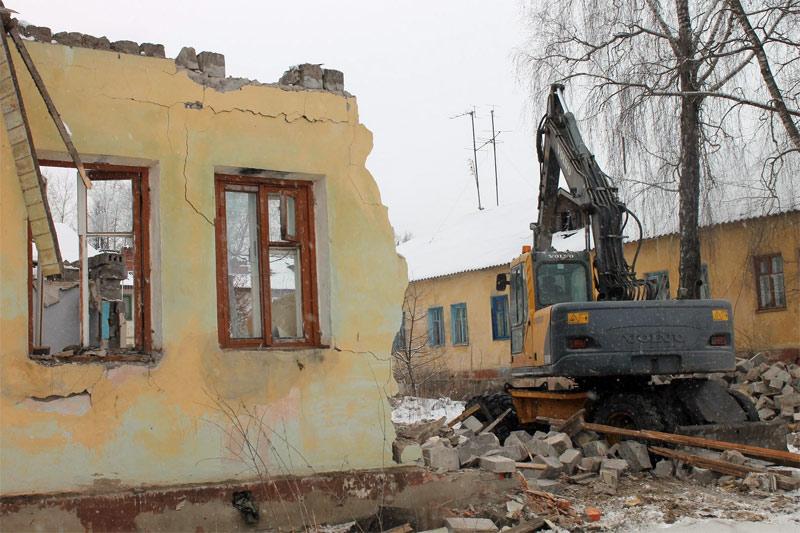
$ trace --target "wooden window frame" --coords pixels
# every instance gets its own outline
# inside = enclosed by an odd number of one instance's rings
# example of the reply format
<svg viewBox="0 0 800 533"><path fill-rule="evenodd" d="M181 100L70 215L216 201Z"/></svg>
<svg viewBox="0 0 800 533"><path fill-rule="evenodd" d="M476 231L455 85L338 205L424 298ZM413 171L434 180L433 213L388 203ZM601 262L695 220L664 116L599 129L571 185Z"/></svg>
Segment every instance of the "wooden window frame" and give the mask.
<svg viewBox="0 0 800 533"><path fill-rule="evenodd" d="M778 273L772 272L772 259L780 256L782 264L786 265L783 260L781 252L765 254L753 257L755 282L756 302L756 312L762 312L781 311L787 309L787 298L785 282L785 266L780 272L783 276L784 292L783 305L779 306L762 307L761 302L761 291L760 278L762 275L759 269L759 264L766 260L769 267L769 271L763 275L769 276L770 293L774 302L775 290L772 275Z"/></svg>
<svg viewBox="0 0 800 533"><path fill-rule="evenodd" d="M469 335L468 312L466 301L454 304L451 304L450 308L451 312L451 342L453 346L469 346ZM459 308L464 310L464 328L465 338L460 341L462 342L456 342L456 327L457 329L456 312Z"/></svg>
<svg viewBox="0 0 800 533"><path fill-rule="evenodd" d="M508 295L494 295L490 297L490 307L492 331L492 340L499 341L509 340L511 336L510 305ZM498 321L499 316L496 314L495 301L500 301L504 303L505 325L506 335L499 335L498 330L500 325Z"/></svg>
<svg viewBox="0 0 800 533"><path fill-rule="evenodd" d="M215 178L215 198L216 204L215 227L217 302L218 316L218 335L220 346L224 349L258 349L273 350L322 347L321 342L316 265L313 182L304 180L290 180L216 173ZM258 192L257 218L260 229L258 240L259 246L259 270L262 334L260 338L244 339L230 338L230 315L227 280L228 276L226 206L225 192L227 187L235 190L237 186L256 187ZM297 235L290 242L300 251L303 339L276 340L272 337L269 269L264 267L269 264L269 237L268 194L289 192L295 198L296 228Z"/></svg>
<svg viewBox="0 0 800 533"><path fill-rule="evenodd" d="M147 354L152 353L152 323L150 273L150 203L149 172L146 167L140 167L94 163L85 163L84 166L91 180L107 180L130 179L132 195L132 227L135 263L134 268L134 328L135 350ZM28 293L29 297L29 353L33 353L33 326L34 320L32 296L33 279L32 274L32 251L29 243ZM72 162L49 160L39 160L40 167L76 168ZM114 351L106 359L112 362ZM129 352L131 349L120 349L120 352ZM80 309L80 318L82 322L83 309ZM137 242L141 249L136 250Z"/></svg>
<svg viewBox="0 0 800 533"><path fill-rule="evenodd" d="M432 323L433 325L432 313L438 312L439 316L439 321L437 334L439 338L439 342L435 344L431 343L431 332L428 331L427 345L431 347L440 347L446 345L446 340L443 307L441 306L428 307L427 313L428 329L430 330Z"/></svg>

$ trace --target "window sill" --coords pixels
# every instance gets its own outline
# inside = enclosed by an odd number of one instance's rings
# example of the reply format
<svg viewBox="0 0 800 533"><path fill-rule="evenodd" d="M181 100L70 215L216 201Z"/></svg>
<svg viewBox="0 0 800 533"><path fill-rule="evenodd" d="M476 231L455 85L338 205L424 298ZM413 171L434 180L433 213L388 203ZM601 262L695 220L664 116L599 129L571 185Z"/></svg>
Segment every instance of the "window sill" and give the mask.
<svg viewBox="0 0 800 533"><path fill-rule="evenodd" d="M145 364L150 365L156 363L156 354L152 353L130 352L107 353L105 350L87 350L80 353L66 352L62 352L54 354L30 354L29 357L32 361L45 366L55 366L67 364Z"/></svg>
<svg viewBox="0 0 800 533"><path fill-rule="evenodd" d="M786 311L788 307L784 306L783 306L781 307L760 308L756 309L756 313L769 313L773 312Z"/></svg>
<svg viewBox="0 0 800 533"><path fill-rule="evenodd" d="M220 346L220 349L224 352L265 352L288 351L302 351L326 349L331 349L330 345L318 344L320 345L289 345L283 346L279 345L273 346Z"/></svg>
<svg viewBox="0 0 800 533"><path fill-rule="evenodd" d="M455 344L455 343L451 346L456 347L468 347L469 345L468 341L467 343L461 343Z"/></svg>

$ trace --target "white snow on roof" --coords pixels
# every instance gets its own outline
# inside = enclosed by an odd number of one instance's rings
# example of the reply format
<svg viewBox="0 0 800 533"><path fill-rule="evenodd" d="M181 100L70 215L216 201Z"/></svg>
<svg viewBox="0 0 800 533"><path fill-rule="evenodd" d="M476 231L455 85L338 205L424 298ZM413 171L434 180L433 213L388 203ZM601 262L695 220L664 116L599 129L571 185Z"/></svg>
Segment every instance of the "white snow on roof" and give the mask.
<svg viewBox="0 0 800 533"><path fill-rule="evenodd" d="M408 264L409 280L414 281L472 270L477 270L508 263L521 253L522 246L532 244L532 233L528 226L536 219L536 199L528 198L519 201L466 214L443 223L439 228L427 235L420 235L398 246L398 252L406 258Z"/></svg>
<svg viewBox="0 0 800 533"><path fill-rule="evenodd" d="M60 222L54 222L57 238L62 259L63 262L73 262L79 260L79 240L77 232L68 225ZM87 251L88 257L96 256L99 252L95 248L87 243ZM32 257L35 262L38 258L37 249L32 244Z"/></svg>

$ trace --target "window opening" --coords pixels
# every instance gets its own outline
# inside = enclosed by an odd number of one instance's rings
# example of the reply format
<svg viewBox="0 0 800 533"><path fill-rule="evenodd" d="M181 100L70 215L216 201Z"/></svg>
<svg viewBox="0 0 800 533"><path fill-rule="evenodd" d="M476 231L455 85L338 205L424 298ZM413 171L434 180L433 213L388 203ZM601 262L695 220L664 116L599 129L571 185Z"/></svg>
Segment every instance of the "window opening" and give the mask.
<svg viewBox="0 0 800 533"><path fill-rule="evenodd" d="M540 308L563 302L580 302L588 300L588 292L586 268L582 263L543 263L536 268L536 290Z"/></svg>
<svg viewBox="0 0 800 533"><path fill-rule="evenodd" d="M443 307L428 308L428 343L430 347L440 346L445 343L445 335L443 315Z"/></svg>
<svg viewBox="0 0 800 533"><path fill-rule="evenodd" d="M758 298L758 310L786 308L783 262L782 254L772 254L770 255L760 256L755 258L755 264Z"/></svg>
<svg viewBox="0 0 800 533"><path fill-rule="evenodd" d="M452 330L451 339L453 345L465 345L469 343L467 312L467 308L465 303L461 303L451 305L451 320Z"/></svg>
<svg viewBox="0 0 800 533"><path fill-rule="evenodd" d="M491 297L491 305L492 327L493 340L504 340L510 338L510 332L508 316L509 310L508 297L505 295Z"/></svg>
<svg viewBox="0 0 800 533"><path fill-rule="evenodd" d="M670 294L670 288L669 273L666 269L661 271L658 271L649 273L645 273L645 281L654 286L656 295L654 299L657 300L667 300L671 299Z"/></svg>

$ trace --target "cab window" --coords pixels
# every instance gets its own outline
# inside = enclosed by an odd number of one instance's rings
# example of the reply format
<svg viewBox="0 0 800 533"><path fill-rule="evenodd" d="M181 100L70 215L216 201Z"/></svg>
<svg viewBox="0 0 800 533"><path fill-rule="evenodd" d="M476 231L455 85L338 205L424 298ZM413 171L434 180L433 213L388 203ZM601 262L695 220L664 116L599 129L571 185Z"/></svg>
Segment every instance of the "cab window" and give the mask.
<svg viewBox="0 0 800 533"><path fill-rule="evenodd" d="M536 272L536 288L538 307L540 308L563 302L588 301L587 273L585 266L581 263L546 263L538 266Z"/></svg>

